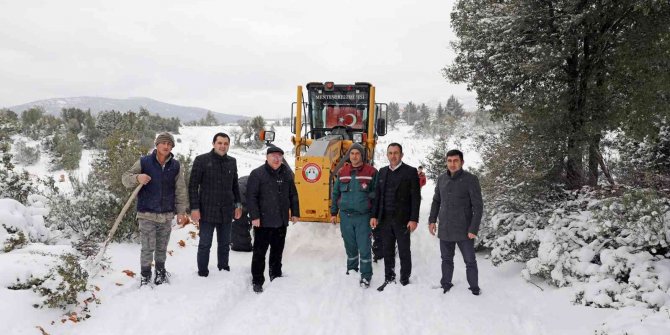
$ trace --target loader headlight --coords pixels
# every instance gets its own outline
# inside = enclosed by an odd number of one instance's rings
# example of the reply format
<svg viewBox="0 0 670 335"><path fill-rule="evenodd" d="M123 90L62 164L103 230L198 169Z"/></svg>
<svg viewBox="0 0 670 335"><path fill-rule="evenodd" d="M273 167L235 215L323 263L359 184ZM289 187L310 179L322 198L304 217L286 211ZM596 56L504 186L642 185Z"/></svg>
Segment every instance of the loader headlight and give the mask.
<svg viewBox="0 0 670 335"><path fill-rule="evenodd" d="M262 139L261 137L261 140L265 140L267 142L273 142L275 138L275 132L273 131L264 131L264 135Z"/></svg>
<svg viewBox="0 0 670 335"><path fill-rule="evenodd" d="M353 133L352 136L353 142L358 143L364 142L363 141L363 133Z"/></svg>

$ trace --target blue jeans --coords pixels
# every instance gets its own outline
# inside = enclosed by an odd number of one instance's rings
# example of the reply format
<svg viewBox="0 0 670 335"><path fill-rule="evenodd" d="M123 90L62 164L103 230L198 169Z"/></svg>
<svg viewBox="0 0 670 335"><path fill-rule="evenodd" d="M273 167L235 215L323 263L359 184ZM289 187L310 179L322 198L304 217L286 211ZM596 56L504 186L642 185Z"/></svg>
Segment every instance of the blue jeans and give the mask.
<svg viewBox="0 0 670 335"><path fill-rule="evenodd" d="M466 277L471 289L479 288L478 283L478 271L474 247L474 239L467 239L469 240L455 241L446 241L440 240L440 246L442 262L441 264L442 274L441 285L444 287L452 282L454 267L455 246L458 245L460 251L466 265Z"/></svg>
<svg viewBox="0 0 670 335"><path fill-rule="evenodd" d="M201 221L200 224L200 238L198 247L197 258L198 272L205 275L209 273L208 266L210 253L214 232L216 229L217 243L217 265L219 269L229 266L229 255L231 236L231 222L227 220L227 223L212 223Z"/></svg>

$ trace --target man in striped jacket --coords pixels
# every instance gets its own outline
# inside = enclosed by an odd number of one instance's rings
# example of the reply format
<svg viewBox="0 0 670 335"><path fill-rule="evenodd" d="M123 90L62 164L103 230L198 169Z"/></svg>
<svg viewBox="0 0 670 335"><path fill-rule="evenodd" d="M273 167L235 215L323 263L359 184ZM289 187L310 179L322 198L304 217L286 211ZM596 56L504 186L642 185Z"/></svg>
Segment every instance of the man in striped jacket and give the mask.
<svg viewBox="0 0 670 335"><path fill-rule="evenodd" d="M376 182L377 169L368 164L364 163L363 156L365 150L359 143L354 143L349 150L349 159L352 164L345 164L340 170L332 191L331 221L334 225L338 211L340 215L340 227L347 256L347 274L351 271L358 271L360 266L361 279L359 284L365 288L369 287L372 274L372 261L370 236L371 234L370 219L372 207L372 201L375 195L374 189Z"/></svg>

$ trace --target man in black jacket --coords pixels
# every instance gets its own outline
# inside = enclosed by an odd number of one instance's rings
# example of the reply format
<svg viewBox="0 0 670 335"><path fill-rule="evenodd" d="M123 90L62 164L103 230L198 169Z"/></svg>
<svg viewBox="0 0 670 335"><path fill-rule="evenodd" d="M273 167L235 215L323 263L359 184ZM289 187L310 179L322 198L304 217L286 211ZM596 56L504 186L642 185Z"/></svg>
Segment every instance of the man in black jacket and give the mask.
<svg viewBox="0 0 670 335"><path fill-rule="evenodd" d="M230 137L224 133L217 133L213 139L213 149L208 153L197 156L194 161L191 172L189 187L189 195L192 220L200 223L200 237L197 254L198 276L207 277L209 273L208 267L210 251L214 232L216 231L217 239L217 266L219 271L223 270L230 271L229 262L229 249L232 217L239 219L242 214L236 162L235 158L227 155L230 143Z"/></svg>
<svg viewBox="0 0 670 335"><path fill-rule="evenodd" d="M293 175L288 166L282 164L283 150L274 146L267 149L266 163L252 171L247 182L247 206L254 230L253 254L251 267L253 288L254 292L259 293L263 291L262 286L264 282L265 256L269 246L270 250L269 263L269 275L271 280L282 276L282 256L290 213L291 222L296 223L299 215L299 203L297 191L294 182Z"/></svg>
<svg viewBox="0 0 670 335"><path fill-rule="evenodd" d="M463 161L463 153L458 150L449 150L446 155L448 172L439 176L436 185L429 218L429 231L434 236L436 232L436 223L439 219L438 237L440 241L440 246L442 262L442 274L441 285L445 294L453 286L452 281L454 266L453 262L455 246L458 245L466 265L466 275L472 294L479 295L481 291L478 284L478 272L474 247L474 240L477 236L483 211L483 204L480 185L477 177L462 169Z"/></svg>
<svg viewBox="0 0 670 335"><path fill-rule="evenodd" d="M403 156L401 144L391 143L387 148L387 157L389 161L389 166L384 167L379 171L376 192L375 203L370 221L372 228L380 227L383 241L385 272L385 283L395 282L395 247L397 242L400 259L400 282L403 286L408 284L411 271L410 233L416 229L419 217L420 199L420 190L418 173L415 168L401 162Z"/></svg>

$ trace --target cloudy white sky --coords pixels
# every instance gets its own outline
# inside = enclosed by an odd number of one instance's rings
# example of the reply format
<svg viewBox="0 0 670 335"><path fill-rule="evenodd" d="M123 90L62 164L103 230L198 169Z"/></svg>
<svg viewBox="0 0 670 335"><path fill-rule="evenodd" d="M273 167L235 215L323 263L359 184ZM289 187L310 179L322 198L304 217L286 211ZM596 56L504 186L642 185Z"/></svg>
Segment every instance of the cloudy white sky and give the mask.
<svg viewBox="0 0 670 335"><path fill-rule="evenodd" d="M224 113L276 117L287 116L295 96L296 86L312 81L334 81L338 83L361 81L372 82L377 88L377 101L422 102L438 104L453 94L468 107L473 107L475 96L462 85L449 84L441 75L441 68L453 61L454 53L449 44L455 37L450 27L450 14L454 1L434 0L402 1L398 0L278 1L263 0L231 1L96 1L0 0L0 108L47 98L85 96L120 98L143 96L174 104L201 107Z"/></svg>

